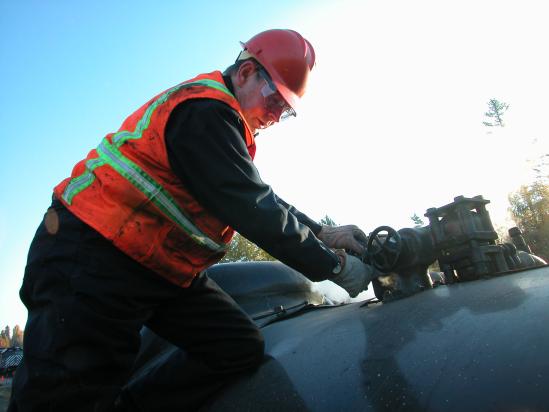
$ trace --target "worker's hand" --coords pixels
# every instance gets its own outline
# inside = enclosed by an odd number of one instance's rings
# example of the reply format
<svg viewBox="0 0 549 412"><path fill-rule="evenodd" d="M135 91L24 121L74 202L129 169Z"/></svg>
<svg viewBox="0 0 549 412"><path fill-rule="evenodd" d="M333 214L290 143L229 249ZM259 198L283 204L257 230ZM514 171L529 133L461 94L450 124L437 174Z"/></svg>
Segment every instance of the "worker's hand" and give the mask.
<svg viewBox="0 0 549 412"><path fill-rule="evenodd" d="M367 243L367 237L365 233L355 225L348 225L335 227L326 225L323 225L318 235L318 237L324 244L330 248L339 249L345 249L353 251L362 257L365 252L365 247Z"/></svg>
<svg viewBox="0 0 549 412"><path fill-rule="evenodd" d="M332 281L347 291L351 297L356 297L361 292L366 289L368 285L373 278L375 272L373 267L365 264L358 258L340 251L336 251L342 265L341 271L330 279Z"/></svg>

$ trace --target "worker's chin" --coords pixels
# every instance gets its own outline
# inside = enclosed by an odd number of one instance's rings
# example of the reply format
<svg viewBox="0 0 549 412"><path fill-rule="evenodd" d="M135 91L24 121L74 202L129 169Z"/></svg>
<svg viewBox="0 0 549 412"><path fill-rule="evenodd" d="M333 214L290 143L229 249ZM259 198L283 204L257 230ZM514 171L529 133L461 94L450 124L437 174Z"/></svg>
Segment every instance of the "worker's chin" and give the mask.
<svg viewBox="0 0 549 412"><path fill-rule="evenodd" d="M269 121L262 121L261 119L257 119L256 130L263 130L268 128L274 124L273 122Z"/></svg>
<svg viewBox="0 0 549 412"><path fill-rule="evenodd" d="M261 120L257 118L254 118L252 122L251 121L250 126L252 129L253 133L256 133L265 128L265 126L263 122L261 122Z"/></svg>
<svg viewBox="0 0 549 412"><path fill-rule="evenodd" d="M254 116L246 119L249 126L253 134L255 134L262 130L266 129L272 125L272 122L268 121L269 120L265 121L259 116Z"/></svg>

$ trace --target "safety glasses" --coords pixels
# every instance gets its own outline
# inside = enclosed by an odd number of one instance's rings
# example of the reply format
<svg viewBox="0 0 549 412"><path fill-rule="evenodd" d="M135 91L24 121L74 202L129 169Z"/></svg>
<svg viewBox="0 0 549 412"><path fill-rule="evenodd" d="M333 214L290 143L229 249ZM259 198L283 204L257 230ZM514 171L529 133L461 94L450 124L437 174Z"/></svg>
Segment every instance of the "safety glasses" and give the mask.
<svg viewBox="0 0 549 412"><path fill-rule="evenodd" d="M266 109L271 113L279 116L279 122L290 117L295 117L296 113L292 107L283 99L269 75L262 67L258 67L258 72L265 81L265 85L261 88L261 93L264 97Z"/></svg>

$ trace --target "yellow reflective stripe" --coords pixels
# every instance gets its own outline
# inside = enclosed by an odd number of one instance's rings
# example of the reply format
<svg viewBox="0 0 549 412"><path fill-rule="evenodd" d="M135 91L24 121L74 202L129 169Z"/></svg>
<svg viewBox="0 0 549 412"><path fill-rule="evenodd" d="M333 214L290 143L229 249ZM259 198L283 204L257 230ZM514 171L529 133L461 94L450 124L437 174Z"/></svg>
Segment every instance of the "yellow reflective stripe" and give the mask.
<svg viewBox="0 0 549 412"><path fill-rule="evenodd" d="M178 91L183 88L187 88L195 86L203 86L212 88L224 92L234 98L234 95L222 83L209 79L203 79L187 83L183 83L167 91L154 101L145 111L145 112L141 118L137 123L134 132L124 131L120 131L113 136L113 143L119 147L129 139L138 139L142 137L142 133L147 129L150 123L150 120L157 107L166 102L170 95Z"/></svg>
<svg viewBox="0 0 549 412"><path fill-rule="evenodd" d="M160 209L167 217L190 236L194 240L201 245L215 251L223 251L228 247L224 243L218 244L201 231L184 213L177 205L175 201L167 191L142 169L136 164L123 155L114 145L110 144L108 140L104 139L97 149L101 158L142 193Z"/></svg>
<svg viewBox="0 0 549 412"><path fill-rule="evenodd" d="M63 192L62 197L70 206L75 195L76 195L91 185L95 179L93 172L96 168L103 165L104 161L98 158L94 158L86 161L85 166L85 170L82 174L75 178L71 179L71 180Z"/></svg>
<svg viewBox="0 0 549 412"><path fill-rule="evenodd" d="M148 198L174 223L184 231L197 243L214 251L224 251L228 247L224 243L218 244L201 231L185 214L182 209L178 207L177 203L166 190L141 168L122 154L118 149L129 139L139 139L150 124L152 115L160 105L166 102L170 95L183 88L198 86L209 87L221 91L234 98L234 96L224 84L211 79L202 79L183 83L168 90L156 99L146 110L137 123L133 132L122 130L113 135L112 144L105 138L96 149L101 157L87 160L85 172L71 180L65 189L62 196L67 203L71 205L73 197L91 185L95 179L94 169L107 164L115 170Z"/></svg>

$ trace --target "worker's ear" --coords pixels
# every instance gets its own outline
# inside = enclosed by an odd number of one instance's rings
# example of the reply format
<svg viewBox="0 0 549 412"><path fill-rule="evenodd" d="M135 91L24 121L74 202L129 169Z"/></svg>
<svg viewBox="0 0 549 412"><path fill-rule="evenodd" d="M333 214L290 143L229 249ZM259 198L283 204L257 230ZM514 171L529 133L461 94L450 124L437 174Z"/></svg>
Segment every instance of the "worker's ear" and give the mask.
<svg viewBox="0 0 549 412"><path fill-rule="evenodd" d="M256 72L256 65L251 61L243 62L236 72L235 80L237 87L241 87L245 84L247 80L254 76Z"/></svg>

